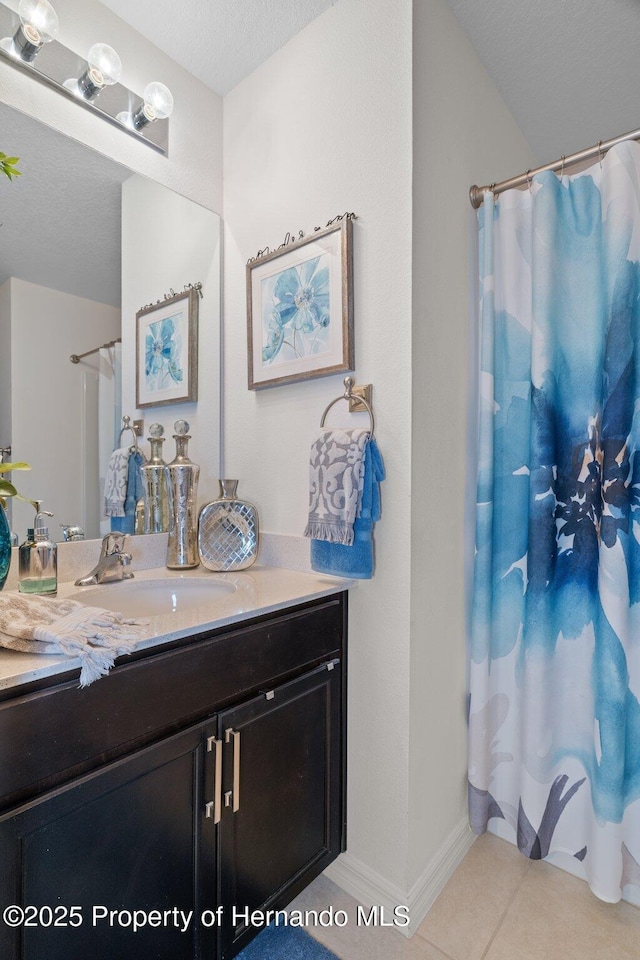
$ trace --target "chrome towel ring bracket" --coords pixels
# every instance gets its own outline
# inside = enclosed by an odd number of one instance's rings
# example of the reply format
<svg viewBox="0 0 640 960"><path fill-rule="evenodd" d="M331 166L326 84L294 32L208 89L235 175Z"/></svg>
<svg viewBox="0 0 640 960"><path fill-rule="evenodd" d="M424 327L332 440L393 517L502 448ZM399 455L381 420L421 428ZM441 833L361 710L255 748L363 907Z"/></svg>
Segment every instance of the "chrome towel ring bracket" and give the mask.
<svg viewBox="0 0 640 960"><path fill-rule="evenodd" d="M131 448L131 452L139 453L138 438L143 435L143 420L134 420L132 425L131 422L131 418L126 415L122 417L123 425L119 435L119 446L121 446L123 436L126 432L130 432L133 434L134 444Z"/></svg>
<svg viewBox="0 0 640 960"><path fill-rule="evenodd" d="M370 433L372 438L374 436L375 426L375 419L371 403L360 393L356 396L353 392L355 382L353 377L345 377L344 382L345 390L343 394L330 402L324 411L321 419L320 426L324 428L327 415L333 406L342 400L350 401L350 407L353 411L353 404L356 400L358 405L364 407L368 413L370 418ZM358 387L357 389L364 392L366 388Z"/></svg>

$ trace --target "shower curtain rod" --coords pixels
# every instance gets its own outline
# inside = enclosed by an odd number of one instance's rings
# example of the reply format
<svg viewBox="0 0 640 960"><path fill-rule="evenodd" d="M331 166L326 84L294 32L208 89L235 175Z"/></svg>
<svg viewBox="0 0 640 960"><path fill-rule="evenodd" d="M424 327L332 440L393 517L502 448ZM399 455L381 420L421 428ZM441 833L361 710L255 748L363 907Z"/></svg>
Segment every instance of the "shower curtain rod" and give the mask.
<svg viewBox="0 0 640 960"><path fill-rule="evenodd" d="M79 355L73 353L69 358L71 362L75 364L79 363L81 359L85 357L95 353L104 348L109 348L113 346L117 343L121 343L121 338L117 338L98 347L91 350L85 352Z"/></svg>
<svg viewBox="0 0 640 960"><path fill-rule="evenodd" d="M554 162L529 170L525 173L501 182L485 186L472 185L469 191L470 203L474 209L478 209L483 203L483 196L486 191L491 191L495 196L509 189L524 185L530 182L532 177L540 172L564 170L566 167L598 157L602 158L611 147L628 140L640 140L640 128L633 131L606 141L600 141L594 146L568 156L564 156Z"/></svg>

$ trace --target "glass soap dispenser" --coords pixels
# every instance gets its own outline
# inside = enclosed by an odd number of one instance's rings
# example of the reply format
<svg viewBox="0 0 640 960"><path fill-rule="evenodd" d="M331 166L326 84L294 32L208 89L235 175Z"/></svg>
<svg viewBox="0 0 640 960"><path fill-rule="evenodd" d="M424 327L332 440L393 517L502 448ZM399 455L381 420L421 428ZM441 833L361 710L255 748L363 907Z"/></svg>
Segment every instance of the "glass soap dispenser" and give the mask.
<svg viewBox="0 0 640 960"><path fill-rule="evenodd" d="M46 518L54 516L51 512L40 510L40 501L34 501L36 505L36 513L33 528L28 529L26 541L19 548L19 591L28 594L55 596L57 592L57 544L49 539L49 533Z"/></svg>
<svg viewBox="0 0 640 960"><path fill-rule="evenodd" d="M166 565L169 569L189 568L198 566L196 499L200 467L188 458L189 424L186 420L179 420L174 423L176 447L176 457L166 466L171 510Z"/></svg>
<svg viewBox="0 0 640 960"><path fill-rule="evenodd" d="M160 533L169 531L170 512L166 466L162 456L162 446L165 442L163 425L155 423L150 426L148 439L151 449L150 458L140 467L144 486L145 502L144 533Z"/></svg>

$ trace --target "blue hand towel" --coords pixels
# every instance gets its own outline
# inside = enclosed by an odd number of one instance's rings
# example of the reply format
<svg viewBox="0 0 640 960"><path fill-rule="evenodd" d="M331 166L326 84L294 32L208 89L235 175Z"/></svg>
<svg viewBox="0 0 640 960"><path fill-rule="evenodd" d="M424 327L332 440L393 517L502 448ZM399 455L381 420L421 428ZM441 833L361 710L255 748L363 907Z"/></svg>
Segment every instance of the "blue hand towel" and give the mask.
<svg viewBox="0 0 640 960"><path fill-rule="evenodd" d="M311 544L311 566L317 572L335 576L357 579L371 579L374 571L374 551L373 534L374 524L381 517L380 482L385 479L385 471L383 461L374 438L368 441L365 451L364 482L359 515L354 522L354 540L351 547L343 544L312 539Z"/></svg>
<svg viewBox="0 0 640 960"><path fill-rule="evenodd" d="M124 504L124 516L113 517L111 521L111 531L117 531L133 535L135 531L135 513L137 500L144 496L144 488L140 468L144 461L143 455L139 452L134 452L129 455L127 471L127 481L126 496Z"/></svg>

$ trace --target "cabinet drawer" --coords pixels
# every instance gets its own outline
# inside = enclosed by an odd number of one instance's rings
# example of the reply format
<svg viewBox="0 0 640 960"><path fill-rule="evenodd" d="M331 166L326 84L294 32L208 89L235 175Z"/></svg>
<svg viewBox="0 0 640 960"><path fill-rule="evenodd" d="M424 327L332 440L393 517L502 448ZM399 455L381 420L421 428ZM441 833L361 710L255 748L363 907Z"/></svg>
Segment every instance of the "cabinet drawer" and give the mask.
<svg viewBox="0 0 640 960"><path fill-rule="evenodd" d="M6 809L35 794L200 719L251 694L272 685L342 651L344 596L334 596L320 603L276 614L250 625L227 628L193 639L190 643L161 652L148 651L134 661L123 658L108 677L80 691L76 680L0 703L0 809Z"/></svg>

